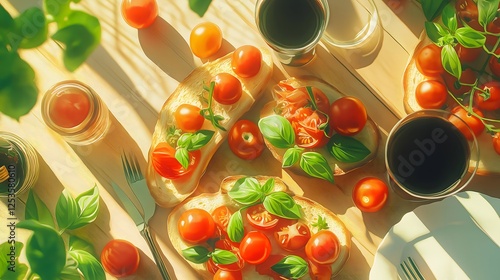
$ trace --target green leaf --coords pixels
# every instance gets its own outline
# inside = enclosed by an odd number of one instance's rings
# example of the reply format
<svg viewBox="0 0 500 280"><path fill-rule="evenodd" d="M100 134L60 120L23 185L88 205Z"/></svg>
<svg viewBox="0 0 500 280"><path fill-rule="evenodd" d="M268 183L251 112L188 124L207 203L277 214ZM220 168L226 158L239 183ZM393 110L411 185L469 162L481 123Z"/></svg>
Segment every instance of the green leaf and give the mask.
<svg viewBox="0 0 500 280"><path fill-rule="evenodd" d="M184 169L187 169L189 166L189 159L190 159L188 150L185 148L178 148L175 153L175 157L180 164L181 164Z"/></svg>
<svg viewBox="0 0 500 280"><path fill-rule="evenodd" d="M200 130L194 133L185 133L180 136L177 142L177 146L180 147L187 149L189 151L193 151L198 150L210 142L215 132L210 130Z"/></svg>
<svg viewBox="0 0 500 280"><path fill-rule="evenodd" d="M82 11L72 11L56 33L51 37L55 40L60 42L65 45L63 60L65 66L67 70L72 71L76 70L90 55L99 44L101 36L101 27L97 18Z"/></svg>
<svg viewBox="0 0 500 280"><path fill-rule="evenodd" d="M281 192L275 192L270 194L264 199L263 204L266 210L275 215L283 218L290 219L300 219L302 216L301 208L295 201L291 196L284 192L280 191Z"/></svg>
<svg viewBox="0 0 500 280"><path fill-rule="evenodd" d="M439 24L434 22L432 22L427 21L424 23L426 32L430 40L439 46L442 46L442 40L443 36L447 35L450 33Z"/></svg>
<svg viewBox="0 0 500 280"><path fill-rule="evenodd" d="M445 45L442 49L441 54L442 64L444 69L458 79L460 79L462 71L462 68L461 63L455 49L450 45Z"/></svg>
<svg viewBox="0 0 500 280"><path fill-rule="evenodd" d="M78 216L74 223L68 229L76 229L86 225L92 222L96 219L99 212L99 194L98 187L94 186L93 188L86 191L77 196L76 201L78 205Z"/></svg>
<svg viewBox="0 0 500 280"><path fill-rule="evenodd" d="M43 279L57 279L66 262L66 253L64 241L55 229L34 220L26 220L18 222L17 227L31 230L34 232L29 238L26 245L26 255L32 271L37 274Z"/></svg>
<svg viewBox="0 0 500 280"><path fill-rule="evenodd" d="M190 247L183 250L182 249L182 254L185 259L191 262L198 264L202 264L209 260L210 258L210 251L206 248L202 246L193 246L195 247Z"/></svg>
<svg viewBox="0 0 500 280"><path fill-rule="evenodd" d="M212 253L211 257L214 262L214 263L221 264L230 264L234 263L238 261L238 257L232 252L226 250L216 249L212 252Z"/></svg>
<svg viewBox="0 0 500 280"><path fill-rule="evenodd" d="M323 179L328 181L334 183L333 173L326 159L320 154L316 152L306 152L302 154L299 164L302 169L309 175L313 177Z"/></svg>
<svg viewBox="0 0 500 280"><path fill-rule="evenodd" d="M299 163L300 155L304 150L303 148L295 147L294 147L286 150L285 155L284 153L283 158L282 167L285 168L295 165L298 161Z"/></svg>
<svg viewBox="0 0 500 280"><path fill-rule="evenodd" d="M55 227L54 221L51 213L48 208L45 204L36 194L32 189L30 189L26 203L25 214L25 220L31 219L36 220L48 226Z"/></svg>
<svg viewBox="0 0 500 280"><path fill-rule="evenodd" d="M440 14L443 9L450 1L451 0L421 0L420 2L425 16L428 21L432 21Z"/></svg>
<svg viewBox="0 0 500 280"><path fill-rule="evenodd" d="M309 269L308 263L305 260L298 256L293 255L289 255L284 257L281 261L271 267L272 270L283 276L288 279L298 279L304 276L308 273Z"/></svg>
<svg viewBox="0 0 500 280"><path fill-rule="evenodd" d="M7 31L11 31L15 27L14 23L15 24L14 20L7 10L4 8L2 4L0 4L0 31L4 30Z"/></svg>
<svg viewBox="0 0 500 280"><path fill-rule="evenodd" d="M238 212L233 213L230 218L228 224L227 231L229 239L234 242L239 242L243 239L244 235L244 232L243 219L240 211L236 211Z"/></svg>
<svg viewBox="0 0 500 280"><path fill-rule="evenodd" d="M275 185L275 181L274 178L270 178L262 185L261 190L264 195L266 195L270 193L274 190Z"/></svg>
<svg viewBox="0 0 500 280"><path fill-rule="evenodd" d="M79 214L79 209L78 205L76 201L69 193L65 188L57 201L56 208L56 218L59 228L63 230L71 227L73 223L77 221Z"/></svg>
<svg viewBox="0 0 500 280"><path fill-rule="evenodd" d="M456 38L459 44L467 48L476 48L481 47L485 44L486 38L483 34L479 32L468 26L458 28L455 33L455 38Z"/></svg>
<svg viewBox="0 0 500 280"><path fill-rule="evenodd" d="M47 24L44 12L38 7L33 7L26 10L17 17L15 18L15 22L18 35L24 38L20 42L19 47L26 49L33 48L37 47L41 45L47 40L48 34L48 24Z"/></svg>
<svg viewBox="0 0 500 280"><path fill-rule="evenodd" d="M457 29L458 25L457 18L455 13L455 9L453 4L448 4L443 8L441 18L442 16L442 21L445 27L446 26L453 34L456 29Z"/></svg>
<svg viewBox="0 0 500 280"><path fill-rule="evenodd" d="M259 201L263 193L261 189L260 185L257 179L250 177L246 177L240 179L236 181L234 185L228 193L231 198L237 202L243 205L251 205Z"/></svg>
<svg viewBox="0 0 500 280"><path fill-rule="evenodd" d="M312 226L317 228L318 231L326 229L329 229L329 226L326 220L327 219L323 217L318 215L318 218L316 222L312 223Z"/></svg>
<svg viewBox="0 0 500 280"><path fill-rule="evenodd" d="M81 280L82 278L80 273L78 270L78 265L77 261L72 258L70 254L67 254L66 261L65 265L60 274L60 279L63 280Z"/></svg>
<svg viewBox="0 0 500 280"><path fill-rule="evenodd" d="M102 280L106 279L105 273L103 268L100 262L93 255L86 251L82 250L73 250L69 252L70 256L77 262L78 268L82 273L85 279Z"/></svg>
<svg viewBox="0 0 500 280"><path fill-rule="evenodd" d="M1 244L0 245L0 279L5 280L23 280L27 273L28 269L27 265L19 262L19 257L21 253L24 243L11 239ZM14 256L14 259L11 257Z"/></svg>
<svg viewBox="0 0 500 280"><path fill-rule="evenodd" d="M497 10L499 6L499 0L479 0L478 2L477 0L478 14L478 22L479 22L481 26L485 27L497 17Z"/></svg>
<svg viewBox="0 0 500 280"><path fill-rule="evenodd" d="M334 134L330 140L327 145L327 149L331 155L341 162L351 163L360 161L367 157L370 153L370 150L362 143L353 137L345 136L338 134Z"/></svg>
<svg viewBox="0 0 500 280"><path fill-rule="evenodd" d="M96 257L98 257L98 256L92 244L89 242L83 239L73 235L70 235L69 242L69 249L70 251L75 250L80 250L85 251L91 254Z"/></svg>
<svg viewBox="0 0 500 280"><path fill-rule="evenodd" d="M281 116L277 115L272 115L267 117L260 119L258 123L259 128L265 139L271 143L274 146L278 148L290 148L294 146L295 140L295 136L293 128L289 121L285 118Z"/></svg>
<svg viewBox="0 0 500 280"><path fill-rule="evenodd" d="M43 3L44 9L50 18L55 21L60 22L64 20L65 16L69 13L71 0L44 0Z"/></svg>
<svg viewBox="0 0 500 280"><path fill-rule="evenodd" d="M203 17L206 12L208 9L212 1L213 0L189 0L189 8L201 17Z"/></svg>

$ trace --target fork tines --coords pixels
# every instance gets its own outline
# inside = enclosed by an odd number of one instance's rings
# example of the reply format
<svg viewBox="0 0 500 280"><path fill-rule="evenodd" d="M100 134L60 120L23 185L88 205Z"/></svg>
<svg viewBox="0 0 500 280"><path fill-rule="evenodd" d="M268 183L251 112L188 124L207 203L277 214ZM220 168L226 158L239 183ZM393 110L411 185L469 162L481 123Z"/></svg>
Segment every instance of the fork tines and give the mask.
<svg viewBox="0 0 500 280"><path fill-rule="evenodd" d="M122 161L122 164L126 174L127 180L131 182L135 182L140 180L144 178L142 174L138 160L136 156L132 154L130 154L127 159L127 155L123 152L121 157Z"/></svg>
<svg viewBox="0 0 500 280"><path fill-rule="evenodd" d="M400 265L407 279L412 280L425 280L418 267L411 257L409 257L403 261Z"/></svg>

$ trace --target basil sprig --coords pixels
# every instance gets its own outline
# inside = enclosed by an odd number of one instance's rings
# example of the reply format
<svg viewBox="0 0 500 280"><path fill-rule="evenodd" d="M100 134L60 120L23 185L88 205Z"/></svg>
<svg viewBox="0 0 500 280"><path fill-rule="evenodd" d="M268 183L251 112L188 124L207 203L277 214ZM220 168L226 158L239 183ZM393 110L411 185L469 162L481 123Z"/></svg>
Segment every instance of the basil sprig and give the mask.
<svg viewBox="0 0 500 280"><path fill-rule="evenodd" d="M201 149L204 146L211 140L214 134L214 131L208 130L200 130L194 133L185 133L179 136L177 142L177 146L176 150L175 157L183 167L183 168L187 169L189 165L189 152Z"/></svg>
<svg viewBox="0 0 500 280"><path fill-rule="evenodd" d="M185 259L191 262L198 264L202 264L206 262L211 258L214 263L221 264L230 264L234 263L238 261L238 257L232 252L227 250L217 249L213 251L208 250L206 247L200 246L194 246L182 250L182 254Z"/></svg>
<svg viewBox="0 0 500 280"><path fill-rule="evenodd" d="M335 157L339 161L348 163L357 162L365 158L370 154L370 150L364 145L359 141L352 137L335 134L330 140L327 145L327 148L330 154Z"/></svg>
<svg viewBox="0 0 500 280"><path fill-rule="evenodd" d="M285 277L288 279L299 279L307 274L309 270L308 264L303 258L294 255L290 255L285 257L280 261L271 267L272 270Z"/></svg>
<svg viewBox="0 0 500 280"><path fill-rule="evenodd" d="M212 108L213 96L213 92L215 87L215 83L216 82L212 81L209 86L204 85L203 88L207 93L208 91L208 98L204 98L202 95L202 99L206 102L207 102L207 108L201 109L200 113L204 118L211 122L213 126L223 131L227 131L226 130L219 122L224 120L224 117L220 115L215 115Z"/></svg>

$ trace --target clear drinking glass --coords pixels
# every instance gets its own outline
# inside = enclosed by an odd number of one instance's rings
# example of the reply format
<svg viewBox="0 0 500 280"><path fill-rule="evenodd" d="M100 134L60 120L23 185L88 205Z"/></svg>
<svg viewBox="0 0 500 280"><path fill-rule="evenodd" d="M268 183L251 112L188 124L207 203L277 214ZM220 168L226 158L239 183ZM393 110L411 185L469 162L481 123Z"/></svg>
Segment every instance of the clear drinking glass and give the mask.
<svg viewBox="0 0 500 280"><path fill-rule="evenodd" d="M473 178L477 170L479 159L479 149L477 140L469 126L457 116L447 111L441 110L420 110L406 116L395 125L390 132L386 143L385 160L391 186L396 193L403 197L411 200L438 199L454 194L462 190ZM471 135L470 140L465 137L463 131Z"/></svg>

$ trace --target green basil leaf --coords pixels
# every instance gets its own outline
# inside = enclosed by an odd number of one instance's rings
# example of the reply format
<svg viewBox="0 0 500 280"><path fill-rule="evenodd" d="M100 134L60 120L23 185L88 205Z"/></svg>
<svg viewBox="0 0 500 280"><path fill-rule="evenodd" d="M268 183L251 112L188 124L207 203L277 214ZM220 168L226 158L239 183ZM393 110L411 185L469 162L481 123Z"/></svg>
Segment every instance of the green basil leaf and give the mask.
<svg viewBox="0 0 500 280"><path fill-rule="evenodd" d="M69 240L69 249L70 251L77 250L85 251L89 253L95 257L99 257L98 256L92 244L89 242L83 239L73 235L70 235Z"/></svg>
<svg viewBox="0 0 500 280"><path fill-rule="evenodd" d="M86 251L80 250L73 250L69 252L70 256L77 262L78 268L82 273L85 279L91 279L102 280L106 279L105 273L103 268L100 262L93 255Z"/></svg>
<svg viewBox="0 0 500 280"><path fill-rule="evenodd" d="M20 42L19 47L26 49L33 48L37 47L41 45L47 40L48 34L48 24L47 24L44 12L38 7L33 7L26 10L17 17L15 18L15 22L17 29L18 35L24 38Z"/></svg>
<svg viewBox="0 0 500 280"><path fill-rule="evenodd" d="M76 260L72 258L72 256L68 253L66 258L66 262L64 267L61 272L59 278L63 280L81 280L82 278L80 273L78 270L78 264Z"/></svg>
<svg viewBox="0 0 500 280"><path fill-rule="evenodd" d="M188 151L192 151L197 150L201 148L207 144L212 138L215 132L210 130L201 130L194 133L185 133L180 136L177 142L177 146L180 147L187 149Z"/></svg>
<svg viewBox="0 0 500 280"><path fill-rule="evenodd" d="M233 213L230 218L228 224L227 231L229 239L234 242L239 242L243 239L244 235L244 232L243 219L240 211L236 211L238 212Z"/></svg>
<svg viewBox="0 0 500 280"><path fill-rule="evenodd" d="M263 193L261 189L260 185L257 179L250 177L246 177L240 179L236 181L234 185L228 193L231 198L237 202L243 205L250 205L255 203L259 201Z"/></svg>
<svg viewBox="0 0 500 280"><path fill-rule="evenodd" d="M262 184L261 190L264 196L270 193L274 190L275 185L275 181L274 178L269 178L264 184L263 186Z"/></svg>
<svg viewBox="0 0 500 280"><path fill-rule="evenodd" d="M441 54L442 64L444 69L458 79L460 79L462 71L462 67L457 53L453 46L449 45L445 45L442 49Z"/></svg>
<svg viewBox="0 0 500 280"><path fill-rule="evenodd" d="M316 152L306 152L302 154L299 164L302 169L309 175L313 177L323 179L328 181L334 183L333 173L326 159L320 154Z"/></svg>
<svg viewBox="0 0 500 280"><path fill-rule="evenodd" d="M19 258L22 249L24 245L22 242L11 239L11 241L7 241L1 244L0 245L0 279L5 280L23 280L27 273L28 269L27 265L19 262ZM10 262L15 261L15 266ZM12 255L15 257L12 260Z"/></svg>
<svg viewBox="0 0 500 280"><path fill-rule="evenodd" d="M182 249L182 254L185 259L191 262L198 264L202 264L209 260L210 258L210 251L206 248L202 246L193 246L195 247L190 247L183 250Z"/></svg>
<svg viewBox="0 0 500 280"><path fill-rule="evenodd" d="M457 29L458 25L457 19L454 6L455 5L449 4L443 8L441 16L442 21L445 27L446 26L453 34L456 29Z"/></svg>
<svg viewBox="0 0 500 280"><path fill-rule="evenodd" d="M68 229L76 229L86 225L92 222L96 219L99 212L99 196L98 187L94 186L93 188L80 194L76 199L78 206L79 211L77 219L74 222Z"/></svg>
<svg viewBox="0 0 500 280"><path fill-rule="evenodd" d="M185 148L178 148L175 153L175 157L180 164L181 164L184 169L187 169L189 166L189 162L190 158L188 150Z"/></svg>
<svg viewBox="0 0 500 280"><path fill-rule="evenodd" d="M360 161L370 154L370 150L362 143L353 137L345 136L338 134L334 134L327 144L327 149L331 155L341 162L351 163Z"/></svg>
<svg viewBox="0 0 500 280"><path fill-rule="evenodd" d="M460 45L461 45L467 48L476 48L481 47L485 44L486 40L486 37L481 32L477 31L472 28L468 26L458 28L455 33L455 37Z"/></svg>
<svg viewBox="0 0 500 280"><path fill-rule="evenodd" d="M234 263L238 261L238 257L232 252L226 250L216 249L212 252L212 253L211 257L214 262L214 263L221 264L230 264Z"/></svg>
<svg viewBox="0 0 500 280"><path fill-rule="evenodd" d="M15 24L14 20L7 10L0 4L0 31L4 30L7 31L12 31L13 28L15 28Z"/></svg>
<svg viewBox="0 0 500 280"><path fill-rule="evenodd" d="M47 13L49 15L55 20L59 22L63 20L70 10L70 6L71 0L44 0L43 3L44 5L44 9Z"/></svg>
<svg viewBox="0 0 500 280"><path fill-rule="evenodd" d="M424 22L426 32L430 40L439 46L442 46L442 38L450 33L445 29L438 23L426 21L425 24Z"/></svg>
<svg viewBox="0 0 500 280"><path fill-rule="evenodd" d="M66 189L64 189L57 202L56 207L56 218L59 228L63 230L71 227L73 223L77 220L80 212L78 205L74 198L72 197Z"/></svg>
<svg viewBox="0 0 500 280"><path fill-rule="evenodd" d="M428 21L432 21L440 14L443 9L450 1L451 0L422 0L420 1L422 8L422 9L427 20Z"/></svg>
<svg viewBox="0 0 500 280"><path fill-rule="evenodd" d="M32 271L37 274L43 279L57 279L66 262L66 251L63 239L55 229L34 220L26 220L18 222L17 227L32 230L34 233L29 238L26 244L26 255Z"/></svg>
<svg viewBox="0 0 500 280"><path fill-rule="evenodd" d="M25 214L25 220L31 219L36 220L48 226L55 227L54 221L51 213L48 208L45 204L36 194L32 189L30 189L26 203Z"/></svg>
<svg viewBox="0 0 500 280"><path fill-rule="evenodd" d="M203 17L206 12L208 9L212 0L189 0L189 8L201 17Z"/></svg>
<svg viewBox="0 0 500 280"><path fill-rule="evenodd" d="M285 118L281 116L277 115L272 115L267 117L260 119L258 123L259 128L265 139L271 143L274 146L278 148L290 148L294 146L295 140L295 136L293 128L289 121Z"/></svg>
<svg viewBox="0 0 500 280"><path fill-rule="evenodd" d="M299 162L300 156L304 149L302 148L297 147L293 147L286 150L285 155L284 153L283 158L282 167L285 168L290 167L294 165L298 162Z"/></svg>
<svg viewBox="0 0 500 280"><path fill-rule="evenodd" d="M479 22L481 26L485 27L497 17L497 11L499 4L500 0L479 0L478 2L477 0L478 14L479 12L478 18L478 22Z"/></svg>
<svg viewBox="0 0 500 280"><path fill-rule="evenodd" d="M309 269L308 263L305 260L298 256L290 255L285 257L279 262L271 267L271 269L286 278L294 279L298 279L304 276L308 273Z"/></svg>
<svg viewBox="0 0 500 280"><path fill-rule="evenodd" d="M283 218L290 219L298 219L302 217L301 207L299 206L291 196L284 192L281 191L279 192L270 193L263 201L264 208L272 214Z"/></svg>

